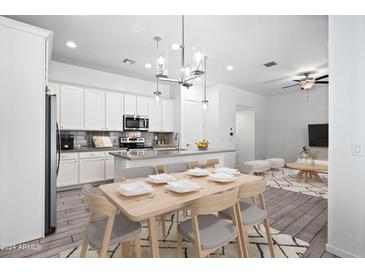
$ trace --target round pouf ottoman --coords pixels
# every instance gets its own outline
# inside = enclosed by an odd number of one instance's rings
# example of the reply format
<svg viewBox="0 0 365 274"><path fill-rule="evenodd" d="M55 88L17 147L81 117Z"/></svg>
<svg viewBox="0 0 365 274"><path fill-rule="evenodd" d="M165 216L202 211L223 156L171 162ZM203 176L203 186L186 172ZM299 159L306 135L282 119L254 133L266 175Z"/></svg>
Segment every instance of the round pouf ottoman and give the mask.
<svg viewBox="0 0 365 274"><path fill-rule="evenodd" d="M252 161L249 161L245 162L245 165L252 167L252 171L255 173L261 173L267 171L269 171L271 167L271 163L269 161L265 160L256 160Z"/></svg>
<svg viewBox="0 0 365 274"><path fill-rule="evenodd" d="M266 159L266 161L269 161L272 169L279 169L284 167L285 163L284 159L280 158L268 158L270 159Z"/></svg>

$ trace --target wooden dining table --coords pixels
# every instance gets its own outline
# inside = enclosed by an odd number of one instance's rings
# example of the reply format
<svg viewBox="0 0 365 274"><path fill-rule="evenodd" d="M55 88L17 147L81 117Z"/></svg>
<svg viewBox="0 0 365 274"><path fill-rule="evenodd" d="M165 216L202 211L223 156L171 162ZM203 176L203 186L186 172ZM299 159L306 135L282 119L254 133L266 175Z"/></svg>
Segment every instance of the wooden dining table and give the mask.
<svg viewBox="0 0 365 274"><path fill-rule="evenodd" d="M148 220L149 239L152 253L152 257L159 257L159 253L156 218L161 215L181 208L186 208L194 201L202 197L229 190L240 186L246 183L252 183L261 181L264 177L242 174L237 175L235 182L223 183L208 181L206 177L192 177L185 172L182 173L176 173L172 174L177 180L182 179L187 179L198 183L202 188L198 191L181 194L166 189L166 184L153 184L153 193L143 195L128 197L123 195L118 192L118 188L122 184L140 181L147 182L147 178L137 178L115 183L107 184L99 186L100 190L104 193L108 200L112 203L124 214L131 220L137 222Z"/></svg>

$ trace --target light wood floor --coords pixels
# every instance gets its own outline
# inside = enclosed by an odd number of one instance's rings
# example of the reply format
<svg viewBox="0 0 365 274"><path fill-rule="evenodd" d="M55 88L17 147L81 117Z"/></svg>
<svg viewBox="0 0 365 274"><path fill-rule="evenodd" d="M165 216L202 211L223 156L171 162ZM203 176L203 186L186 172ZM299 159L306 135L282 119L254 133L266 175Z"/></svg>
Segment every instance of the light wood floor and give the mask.
<svg viewBox="0 0 365 274"><path fill-rule="evenodd" d="M327 200L325 199L276 188L269 188L265 195L268 212L270 220L270 226L282 232L296 237L310 243L310 247L304 256L317 258L321 257L332 258L335 256L325 251L325 246L327 239ZM29 243L36 244L41 244L42 249L34 251L30 250L13 251L8 251L0 250L0 257L57 257L60 252L80 245L83 238L83 232L88 216L88 210L80 190L71 190L57 193L57 204L58 208L57 217L57 232L43 239L34 241Z"/></svg>

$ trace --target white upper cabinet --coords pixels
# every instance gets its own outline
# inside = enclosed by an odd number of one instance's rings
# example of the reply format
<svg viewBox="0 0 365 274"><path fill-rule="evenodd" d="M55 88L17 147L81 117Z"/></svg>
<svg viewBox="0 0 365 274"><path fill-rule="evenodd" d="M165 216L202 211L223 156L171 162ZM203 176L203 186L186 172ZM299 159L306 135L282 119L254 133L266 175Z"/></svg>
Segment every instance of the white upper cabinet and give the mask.
<svg viewBox="0 0 365 274"><path fill-rule="evenodd" d="M60 111L61 115L61 124L60 129L84 129L83 116L83 88L71 86L63 86L62 84L61 89Z"/></svg>
<svg viewBox="0 0 365 274"><path fill-rule="evenodd" d="M148 97L138 96L137 97L137 111L136 113L137 115L148 116Z"/></svg>
<svg viewBox="0 0 365 274"><path fill-rule="evenodd" d="M121 131L123 130L123 105L124 97L122 93L110 92L106 92L105 102L106 107L105 116L106 114L105 121L105 126L106 130L110 130Z"/></svg>
<svg viewBox="0 0 365 274"><path fill-rule="evenodd" d="M137 113L137 96L128 94L125 94L124 97L124 114L132 115L136 115Z"/></svg>
<svg viewBox="0 0 365 274"><path fill-rule="evenodd" d="M165 99L161 101L162 105L162 130L166 132L173 132L174 130L174 102L173 100Z"/></svg>
<svg viewBox="0 0 365 274"><path fill-rule="evenodd" d="M149 131L152 132L158 132L162 131L162 107L161 103L157 103L153 98L149 98L148 100L148 104L149 114L148 113L149 119Z"/></svg>
<svg viewBox="0 0 365 274"><path fill-rule="evenodd" d="M57 121L60 125L60 116L61 118L60 112L61 114L60 105L60 98L61 96L60 85L54 84L52 83L51 85L51 83L47 85L50 90L50 94L55 95L56 95L57 107Z"/></svg>
<svg viewBox="0 0 365 274"><path fill-rule="evenodd" d="M85 89L84 99L85 121L85 129L90 130L101 130L105 129L105 91L93 89Z"/></svg>

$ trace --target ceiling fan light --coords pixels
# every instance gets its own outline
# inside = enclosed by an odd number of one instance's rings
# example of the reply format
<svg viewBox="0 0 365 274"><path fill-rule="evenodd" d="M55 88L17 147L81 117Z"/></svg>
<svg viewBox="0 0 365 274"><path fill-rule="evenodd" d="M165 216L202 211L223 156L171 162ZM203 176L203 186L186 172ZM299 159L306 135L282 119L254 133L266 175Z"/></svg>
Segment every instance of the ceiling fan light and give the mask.
<svg viewBox="0 0 365 274"><path fill-rule="evenodd" d="M300 82L300 85L303 90L307 91L311 89L313 87L314 83L314 79L307 78L309 79L305 79Z"/></svg>

